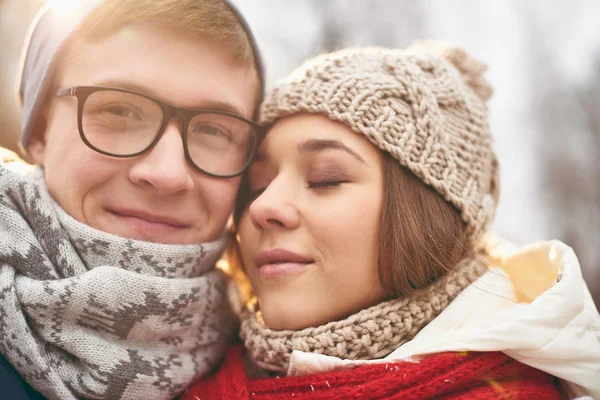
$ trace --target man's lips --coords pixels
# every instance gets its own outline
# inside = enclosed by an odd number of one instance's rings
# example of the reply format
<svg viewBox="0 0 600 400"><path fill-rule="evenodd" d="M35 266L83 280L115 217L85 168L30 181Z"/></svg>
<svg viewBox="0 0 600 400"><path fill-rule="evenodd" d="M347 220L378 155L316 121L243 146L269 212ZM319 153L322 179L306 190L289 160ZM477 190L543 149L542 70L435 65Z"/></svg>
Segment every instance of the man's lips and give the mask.
<svg viewBox="0 0 600 400"><path fill-rule="evenodd" d="M254 260L260 275L267 277L271 277L283 275L301 270L314 262L313 258L282 249L271 249L258 252Z"/></svg>
<svg viewBox="0 0 600 400"><path fill-rule="evenodd" d="M191 225L177 218L170 216L151 213L140 210L120 209L108 209L109 212L118 217L128 219L135 219L140 220L147 223L165 225L170 226L176 228L187 228Z"/></svg>
<svg viewBox="0 0 600 400"><path fill-rule="evenodd" d="M178 243L182 241L191 225L174 218L168 216L152 214L138 211L126 210L107 210L112 217L111 226L110 231L115 234L132 239L161 243ZM110 230L106 228L104 230Z"/></svg>

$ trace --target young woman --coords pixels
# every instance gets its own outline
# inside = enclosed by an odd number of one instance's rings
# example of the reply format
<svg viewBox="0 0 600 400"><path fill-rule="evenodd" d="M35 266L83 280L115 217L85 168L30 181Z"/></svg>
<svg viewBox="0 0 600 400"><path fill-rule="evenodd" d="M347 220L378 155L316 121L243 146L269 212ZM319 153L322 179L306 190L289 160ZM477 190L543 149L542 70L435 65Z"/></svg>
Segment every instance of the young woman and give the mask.
<svg viewBox="0 0 600 400"><path fill-rule="evenodd" d="M33 22L24 47L17 96L22 116L21 144L35 164L32 171L16 162L5 163L0 152L0 399L172 399L201 376L208 374L223 358L235 333L235 321L227 311L226 278L214 267L225 247L225 231L244 171L259 139L252 118L262 92L262 70L259 54L246 23L227 0L58 0L47 2ZM0 136L6 125L0 120Z"/></svg>
<svg viewBox="0 0 600 400"><path fill-rule="evenodd" d="M249 171L236 215L239 255L256 298L241 315L241 337L245 345L233 348L216 375L196 383L184 394L183 399L368 398L394 399L451 398L516 398L555 399L586 395L600 397L600 318L582 278L577 259L570 247L555 241L517 249L506 243L492 243L485 235L498 201L498 165L492 149L486 103L492 91L482 75L486 67L459 49L426 42L403 50L369 49L347 50L321 56L309 61L270 91L262 107L262 122L269 130Z"/></svg>

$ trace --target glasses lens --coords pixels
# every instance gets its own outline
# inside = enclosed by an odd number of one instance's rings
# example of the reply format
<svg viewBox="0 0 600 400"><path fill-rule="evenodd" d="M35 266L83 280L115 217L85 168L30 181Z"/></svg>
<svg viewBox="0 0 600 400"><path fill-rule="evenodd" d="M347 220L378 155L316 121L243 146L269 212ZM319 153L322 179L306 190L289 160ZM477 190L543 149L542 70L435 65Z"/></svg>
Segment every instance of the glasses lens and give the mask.
<svg viewBox="0 0 600 400"><path fill-rule="evenodd" d="M103 90L92 93L85 102L82 114L82 127L85 138L97 149L116 155L127 155L134 154L143 150L152 142L158 132L163 120L163 112L159 105L150 100L138 95L112 90Z"/></svg>
<svg viewBox="0 0 600 400"><path fill-rule="evenodd" d="M243 120L227 115L206 113L197 115L190 121L187 132L187 144L190 157L197 166L207 172L219 176L233 175L242 171L248 162L256 145L257 135L254 126Z"/></svg>

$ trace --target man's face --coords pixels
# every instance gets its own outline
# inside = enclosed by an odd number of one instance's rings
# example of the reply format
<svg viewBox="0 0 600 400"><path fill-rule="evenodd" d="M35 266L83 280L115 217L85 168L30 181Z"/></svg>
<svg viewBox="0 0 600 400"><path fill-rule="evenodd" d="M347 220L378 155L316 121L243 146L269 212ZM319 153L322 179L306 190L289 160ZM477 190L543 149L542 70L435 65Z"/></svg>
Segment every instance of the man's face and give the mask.
<svg viewBox="0 0 600 400"><path fill-rule="evenodd" d="M160 243L190 244L214 240L221 235L231 211L240 181L240 177L223 179L209 177L194 169L185 159L179 120L171 119L159 143L146 153L135 158L116 158L102 155L87 147L80 138L77 123L77 99L72 96L51 99L43 141L32 141L28 149L37 163L44 166L46 182L50 193L62 208L77 220L97 229L123 237ZM227 49L214 42L155 27L136 26L124 29L99 41L71 48L60 61L58 86L107 86L135 90L177 107L193 109L211 108L211 104L225 104L236 109L238 114L250 120L256 105L258 81L252 68L239 65Z"/></svg>

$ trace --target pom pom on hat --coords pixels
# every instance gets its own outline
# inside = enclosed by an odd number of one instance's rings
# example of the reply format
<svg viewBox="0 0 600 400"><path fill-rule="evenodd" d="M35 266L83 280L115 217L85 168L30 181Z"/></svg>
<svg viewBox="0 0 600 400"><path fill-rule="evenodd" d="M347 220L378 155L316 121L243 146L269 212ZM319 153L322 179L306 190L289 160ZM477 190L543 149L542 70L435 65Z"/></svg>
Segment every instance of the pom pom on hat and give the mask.
<svg viewBox="0 0 600 400"><path fill-rule="evenodd" d="M484 101L488 101L493 96L493 88L484 75L487 70L487 65L471 56L462 48L446 42L436 41L416 41L406 50L409 52L429 54L437 54L451 63L460 73L464 82Z"/></svg>

